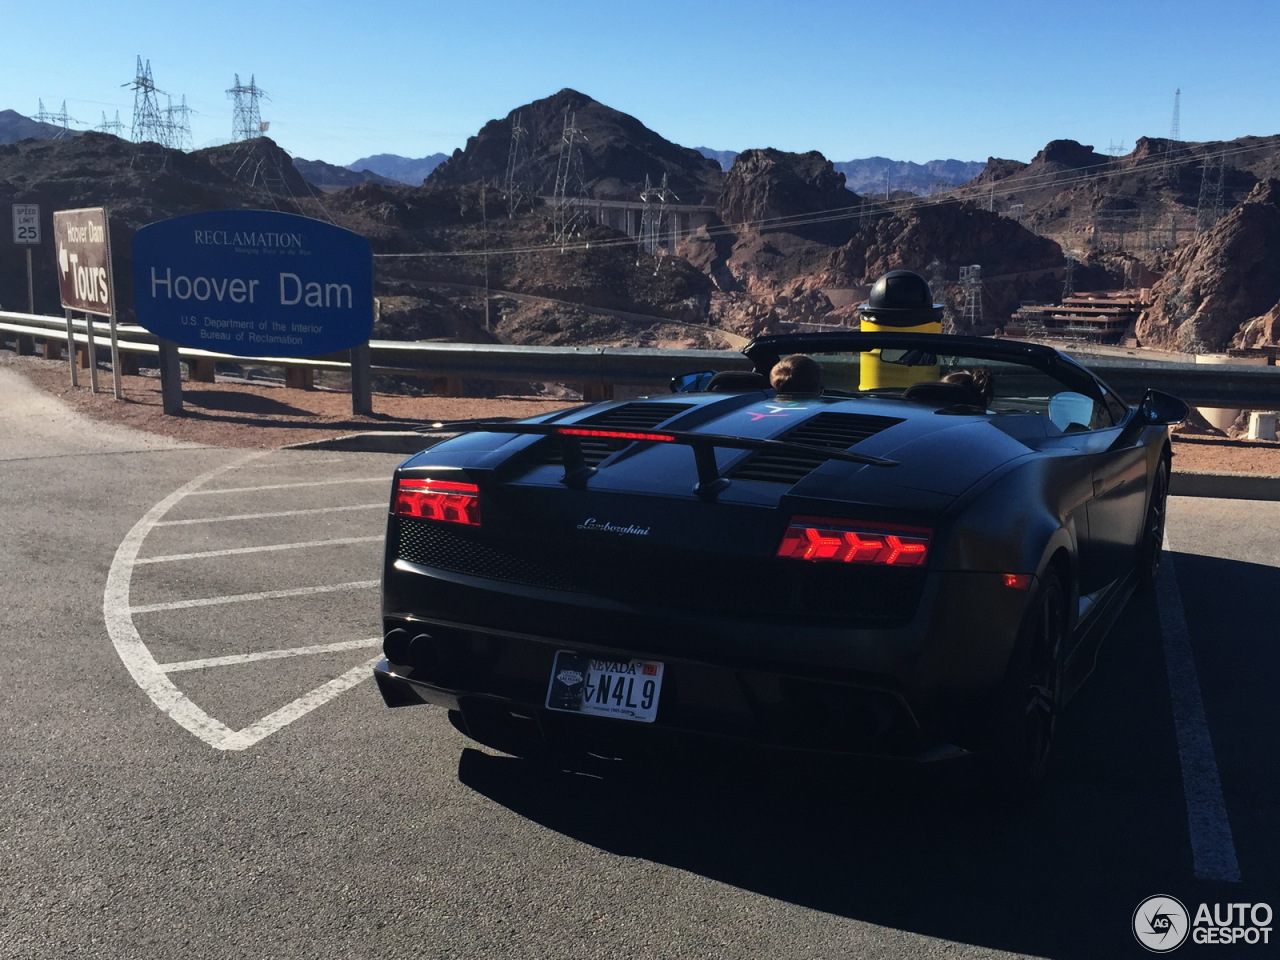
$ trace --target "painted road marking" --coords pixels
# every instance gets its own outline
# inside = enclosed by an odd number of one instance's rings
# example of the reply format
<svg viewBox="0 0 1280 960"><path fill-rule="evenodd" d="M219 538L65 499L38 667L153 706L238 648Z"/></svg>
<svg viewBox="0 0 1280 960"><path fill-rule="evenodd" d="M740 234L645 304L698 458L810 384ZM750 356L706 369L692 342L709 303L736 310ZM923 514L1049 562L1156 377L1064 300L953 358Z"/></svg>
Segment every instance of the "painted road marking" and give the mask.
<svg viewBox="0 0 1280 960"><path fill-rule="evenodd" d="M340 538L302 542L215 550L141 558L135 560L136 565L179 561L255 553L372 542L384 540L383 535L358 537Z"/></svg>
<svg viewBox="0 0 1280 960"><path fill-rule="evenodd" d="M305 464L308 469L318 465L346 462L346 458L337 456L322 458L306 459ZM245 466L255 469L273 469L280 467L281 461L273 460L269 460Z"/></svg>
<svg viewBox="0 0 1280 960"><path fill-rule="evenodd" d="M1241 875L1190 641L1189 630L1166 535L1165 554L1161 562L1156 584L1160 623L1187 814L1194 874L1197 879L1240 883Z"/></svg>
<svg viewBox="0 0 1280 960"><path fill-rule="evenodd" d="M380 646L383 638L373 637L360 640L344 641L298 647L177 662L157 664L158 669L167 673L196 670L226 666L242 665L263 660L280 659L298 656L346 651Z"/></svg>
<svg viewBox="0 0 1280 960"><path fill-rule="evenodd" d="M154 505L133 527L119 545L108 572L103 601L103 614L108 634L124 666L156 707L185 729L214 748L222 750L244 750L371 677L373 665L381 658L375 657L347 671L241 730L235 730L208 714L176 686L143 641L133 621L134 609L130 602L131 580L142 544L151 529L164 524L161 518L184 498L200 491L204 484L232 470L247 465L271 451L256 451L198 476ZM310 593L375 586L379 581L362 582L303 590ZM274 591L254 596L259 599L283 595L299 595L299 591ZM194 603L232 602L226 598L208 598ZM173 609L172 605L162 604L138 609ZM368 641L358 641L357 648Z"/></svg>
<svg viewBox="0 0 1280 960"><path fill-rule="evenodd" d="M235 521L241 521L328 513L376 508L385 510L389 507L385 500L374 503L317 508L311 508L237 515L223 515L179 520L157 521L152 527L164 527Z"/></svg>
<svg viewBox="0 0 1280 960"><path fill-rule="evenodd" d="M361 683L371 678L374 665L380 660L380 656L359 665L258 721L239 731L232 732L217 745L221 750L244 750Z"/></svg>
<svg viewBox="0 0 1280 960"><path fill-rule="evenodd" d="M130 607L128 613L135 614L273 599L277 599L376 587L381 582L377 580L368 580L337 584L285 589L237 595L231 595L164 602Z"/></svg>
<svg viewBox="0 0 1280 960"><path fill-rule="evenodd" d="M192 491L191 496L257 492L264 491L336 485L352 483L362 483L375 482L389 486L391 482L386 475L377 477L355 478L347 479L343 478L317 481L311 481L284 483L245 487L223 488L216 488Z"/></svg>

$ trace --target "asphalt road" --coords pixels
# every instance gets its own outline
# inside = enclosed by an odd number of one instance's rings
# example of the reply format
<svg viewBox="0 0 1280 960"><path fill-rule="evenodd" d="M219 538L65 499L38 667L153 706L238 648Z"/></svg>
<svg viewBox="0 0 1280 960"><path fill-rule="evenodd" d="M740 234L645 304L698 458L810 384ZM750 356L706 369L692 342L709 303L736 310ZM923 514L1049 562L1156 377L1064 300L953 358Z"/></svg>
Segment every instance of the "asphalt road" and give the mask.
<svg viewBox="0 0 1280 960"><path fill-rule="evenodd" d="M367 675L377 648L377 558L393 455L320 451L244 452L178 447L91 425L27 397L0 417L0 580L5 586L0 622L0 958L776 957L1145 957L1131 926L1145 898L1168 894L1185 904L1280 903L1280 765L1276 597L1280 592L1280 503L1173 498L1167 566L1157 595L1132 602L1104 650L1098 672L1069 708L1050 784L1038 804L1014 813L961 798L947 774L904 777L870 769L850 784L817 784L763 770L714 784L616 782L541 773L516 760L470 749L438 710L386 710ZM1183 944L1178 956L1275 956L1270 946Z"/></svg>

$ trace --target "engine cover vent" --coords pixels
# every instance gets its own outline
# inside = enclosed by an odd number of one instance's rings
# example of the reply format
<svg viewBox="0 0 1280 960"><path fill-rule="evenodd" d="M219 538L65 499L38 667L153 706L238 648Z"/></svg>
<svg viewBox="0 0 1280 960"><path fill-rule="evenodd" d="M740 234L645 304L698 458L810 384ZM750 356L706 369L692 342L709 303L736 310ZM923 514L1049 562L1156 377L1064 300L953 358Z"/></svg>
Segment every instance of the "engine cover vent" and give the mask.
<svg viewBox="0 0 1280 960"><path fill-rule="evenodd" d="M639 431L656 428L691 408L694 404L663 402L632 402L600 412L575 422L574 426L589 426L604 429ZM581 438L580 442L586 464L591 467L597 465L612 453L628 445L632 441L588 438ZM549 437L537 445L538 455L536 462L540 464L563 464L560 441L556 438Z"/></svg>
<svg viewBox="0 0 1280 960"><path fill-rule="evenodd" d="M831 412L823 412L809 419L776 438L784 441L826 448L835 451L843 451L895 424L902 422L902 418ZM732 478L794 485L827 460L824 456L789 453L759 452L751 455L728 475Z"/></svg>

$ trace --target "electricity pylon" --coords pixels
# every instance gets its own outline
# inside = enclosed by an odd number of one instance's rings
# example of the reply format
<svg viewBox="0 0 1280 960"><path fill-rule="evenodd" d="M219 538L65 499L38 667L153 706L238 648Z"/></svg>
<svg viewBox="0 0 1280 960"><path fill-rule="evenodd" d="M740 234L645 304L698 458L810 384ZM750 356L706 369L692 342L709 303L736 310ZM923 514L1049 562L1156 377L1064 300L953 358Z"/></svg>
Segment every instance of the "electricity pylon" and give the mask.
<svg viewBox="0 0 1280 960"><path fill-rule="evenodd" d="M260 115L258 99L269 99L265 91L257 87L253 74L248 85L242 85L236 73L234 86L225 92L233 99L233 140L240 141L254 139L261 136L264 128Z"/></svg>
<svg viewBox="0 0 1280 960"><path fill-rule="evenodd" d="M553 221L555 241L561 245L562 250L576 229L580 213L579 206L580 194L583 188L580 156L575 160L575 145L586 140L576 125L576 115L566 111L558 161L556 181L553 194ZM571 195L569 188L570 175L576 176L577 188Z"/></svg>
<svg viewBox="0 0 1280 960"><path fill-rule="evenodd" d="M158 95L162 93L153 83L149 59L144 65L141 57L138 55L135 80L131 83L122 86L131 87L135 93L135 100L131 133L131 138L135 143L148 142L165 143L165 121L158 103Z"/></svg>

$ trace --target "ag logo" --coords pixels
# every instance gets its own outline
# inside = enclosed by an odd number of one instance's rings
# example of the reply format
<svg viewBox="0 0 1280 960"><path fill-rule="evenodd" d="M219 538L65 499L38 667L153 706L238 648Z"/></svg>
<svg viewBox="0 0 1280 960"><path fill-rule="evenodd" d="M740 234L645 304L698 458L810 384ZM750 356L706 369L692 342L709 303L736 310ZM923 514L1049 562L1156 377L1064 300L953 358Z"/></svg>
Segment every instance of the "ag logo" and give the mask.
<svg viewBox="0 0 1280 960"><path fill-rule="evenodd" d="M1181 902L1171 896L1159 895L1148 898L1139 904L1134 914L1132 924L1134 934L1140 944L1149 951L1160 953L1170 952L1185 943L1189 930L1189 914Z"/></svg>

